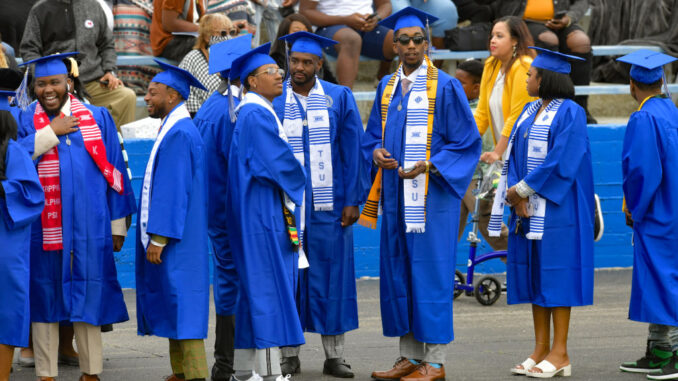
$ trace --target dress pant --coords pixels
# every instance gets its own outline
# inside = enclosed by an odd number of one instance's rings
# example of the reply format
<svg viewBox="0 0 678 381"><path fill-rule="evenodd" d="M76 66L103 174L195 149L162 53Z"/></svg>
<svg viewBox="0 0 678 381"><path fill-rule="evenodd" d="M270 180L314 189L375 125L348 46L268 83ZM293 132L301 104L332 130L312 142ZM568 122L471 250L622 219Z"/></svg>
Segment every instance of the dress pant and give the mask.
<svg viewBox="0 0 678 381"><path fill-rule="evenodd" d="M34 322L31 324L36 373L37 377L58 377L59 322L51 323L44 323ZM101 328L87 323L79 322L74 322L73 325L76 343L79 354L79 366L81 371L86 374L95 375L102 373L103 369L102 347Z"/></svg>
<svg viewBox="0 0 678 381"><path fill-rule="evenodd" d="M400 355L408 359L412 359L429 363L444 364L447 351L447 344L434 344L421 342L415 339L414 335L412 332L400 337Z"/></svg>

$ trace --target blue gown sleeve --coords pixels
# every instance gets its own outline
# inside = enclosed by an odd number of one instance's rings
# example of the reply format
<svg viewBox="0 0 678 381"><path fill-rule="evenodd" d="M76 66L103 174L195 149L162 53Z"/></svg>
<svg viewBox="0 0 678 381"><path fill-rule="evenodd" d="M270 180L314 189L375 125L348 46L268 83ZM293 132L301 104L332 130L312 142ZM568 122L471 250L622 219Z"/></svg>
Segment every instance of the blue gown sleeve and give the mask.
<svg viewBox="0 0 678 381"><path fill-rule="evenodd" d="M156 153L153 176L148 218L147 233L180 240L183 235L192 185L193 173L193 159L191 149L190 137L176 126L166 134Z"/></svg>
<svg viewBox="0 0 678 381"><path fill-rule="evenodd" d="M29 157L33 157L35 146L35 128L33 124L33 121L31 108L24 111L20 111L18 115L19 115L17 122L18 126L18 136L17 140L20 145L24 148L29 155Z"/></svg>
<svg viewBox="0 0 678 381"><path fill-rule="evenodd" d="M136 212L136 201L123 156L117 130L114 122L108 110L104 108L99 108L98 117L96 121L102 132L102 139L106 147L107 160L121 172L123 180L123 194L118 193L108 186L107 193L107 200L112 220L126 217Z"/></svg>
<svg viewBox="0 0 678 381"><path fill-rule="evenodd" d="M622 157L623 188L627 206L632 215L633 221L641 221L644 217L662 180L662 168L663 162L660 144L661 139L655 122L647 112L639 111L632 115L627 126L623 144Z"/></svg>
<svg viewBox="0 0 678 381"><path fill-rule="evenodd" d="M254 178L271 184L285 192L296 205L301 205L306 181L305 170L294 156L291 147L278 135L276 119L262 108L263 112L253 110L240 117L245 120L238 119L238 124L243 123L247 128L241 129L241 147L247 147L246 161Z"/></svg>
<svg viewBox="0 0 678 381"><path fill-rule="evenodd" d="M384 88L391 76L386 76L379 84L377 89L375 98L362 141L361 147L363 164L361 174L361 195L363 200L367 199L374 179L379 169L373 162L373 151L383 146L382 137L381 108L381 99Z"/></svg>
<svg viewBox="0 0 678 381"><path fill-rule="evenodd" d="M434 123L434 134L440 134L445 144L436 154L431 156L430 161L435 167L441 176L435 175L428 176L459 198L463 198L477 164L481 151L481 139L473 116L471 112L462 87L457 80L453 79L443 86L442 93L437 95L436 108L442 107L442 114L436 113Z"/></svg>
<svg viewBox="0 0 678 381"><path fill-rule="evenodd" d="M224 196L227 191L227 174L228 158L224 152L228 152L230 144L226 145L224 135L227 127L223 125L226 118L214 118L218 124L207 119L213 115L205 115L205 119L194 119L203 140L208 182L207 188L208 200L208 234L215 248L215 257L220 260L219 254L230 251L230 246L226 226L227 226L226 203Z"/></svg>
<svg viewBox="0 0 678 381"><path fill-rule="evenodd" d="M558 112L552 124L549 139L549 149L542 165L532 170L524 179L527 184L541 196L558 205L571 190L572 185L575 180L582 161L588 150L588 142L586 118L584 110L572 102L560 106L565 109Z"/></svg>
<svg viewBox="0 0 678 381"><path fill-rule="evenodd" d="M344 176L345 174L344 183L345 206L357 206L365 202L366 195L364 191L365 185L362 172L369 169L370 162L364 163L363 155L361 153L361 144L364 131L362 125L362 121L354 98L351 94L349 88L343 88L341 96L343 109L342 110L341 121L339 121L339 145Z"/></svg>
<svg viewBox="0 0 678 381"><path fill-rule="evenodd" d="M19 143L10 140L7 150L5 161L7 179L1 182L5 194L5 198L0 200L2 218L5 222L7 227L11 230L27 226L39 217L44 207L44 193L32 160Z"/></svg>

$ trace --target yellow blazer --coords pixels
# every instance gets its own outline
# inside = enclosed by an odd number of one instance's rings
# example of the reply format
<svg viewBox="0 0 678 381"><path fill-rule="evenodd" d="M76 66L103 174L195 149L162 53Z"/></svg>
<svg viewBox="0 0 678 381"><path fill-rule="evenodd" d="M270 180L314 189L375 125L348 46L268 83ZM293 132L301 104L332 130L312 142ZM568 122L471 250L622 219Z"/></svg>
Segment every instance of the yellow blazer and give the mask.
<svg viewBox="0 0 678 381"><path fill-rule="evenodd" d="M532 58L528 56L523 56L515 60L507 74L506 72L502 100L502 110L504 118L504 124L501 135L509 137L514 124L526 104L537 99L527 94L526 85L527 74L532 62ZM494 57L489 57L485 62L483 74L481 80L478 106L474 114L475 120L478 128L481 135L483 135L492 121L489 108L489 99L501 66L501 62ZM495 144L497 143L498 137L494 136L494 129L491 129Z"/></svg>

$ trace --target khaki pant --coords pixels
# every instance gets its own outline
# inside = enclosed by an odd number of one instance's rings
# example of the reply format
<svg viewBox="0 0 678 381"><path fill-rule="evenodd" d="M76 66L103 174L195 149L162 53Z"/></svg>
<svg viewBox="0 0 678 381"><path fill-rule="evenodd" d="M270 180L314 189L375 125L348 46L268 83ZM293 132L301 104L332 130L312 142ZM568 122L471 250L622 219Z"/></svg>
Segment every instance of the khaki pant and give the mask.
<svg viewBox="0 0 678 381"><path fill-rule="evenodd" d="M488 233L488 225L491 213L492 205L493 200L485 200L481 199L479 202L478 213L479 219L478 226L480 232L486 241L495 251L500 250L507 250L508 242L508 228L502 222L501 235L498 237L490 237ZM462 200L460 212L459 237L460 240L465 229L469 213L473 211L475 207L475 196L471 193L477 186L478 179L473 179L466 192Z"/></svg>
<svg viewBox="0 0 678 381"><path fill-rule="evenodd" d="M90 96L89 101L94 105L107 108L111 114L119 132L121 126L135 120L136 104L136 94L132 89L122 86L115 89L111 90L103 86L96 81L92 81L85 84L85 87Z"/></svg>
<svg viewBox="0 0 678 381"><path fill-rule="evenodd" d="M170 361L173 374L178 375L182 375L185 380L200 379L205 379L209 378L209 374L207 364L204 344L204 340L200 339L189 339L181 340L169 339L169 347Z"/></svg>
<svg viewBox="0 0 678 381"><path fill-rule="evenodd" d="M35 322L31 323L36 373L37 377L58 377L58 372L59 324L60 323L40 323ZM79 322L73 322L76 343L79 354L79 366L81 371L86 374L95 375L102 373L103 369L102 347L101 328L87 323Z"/></svg>

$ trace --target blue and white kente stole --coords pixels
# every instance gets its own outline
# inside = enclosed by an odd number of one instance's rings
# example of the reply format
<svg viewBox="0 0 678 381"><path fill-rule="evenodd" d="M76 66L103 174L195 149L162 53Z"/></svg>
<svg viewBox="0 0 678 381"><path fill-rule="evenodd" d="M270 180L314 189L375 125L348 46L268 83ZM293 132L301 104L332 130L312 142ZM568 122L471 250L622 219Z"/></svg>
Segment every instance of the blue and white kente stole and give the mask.
<svg viewBox="0 0 678 381"><path fill-rule="evenodd" d="M296 158L303 166L305 163L303 137L304 126L308 124L309 150L313 206L315 211L333 211L333 186L332 153L330 139L330 131L328 105L326 97L320 82L316 76L315 84L309 93L306 110L307 120L302 119L302 113L296 100L289 79L286 83L286 95L283 125Z"/></svg>
<svg viewBox="0 0 678 381"><path fill-rule="evenodd" d="M527 164L527 174L542 165L548 153L548 139L551 126L559 108L563 104L563 99L554 99L548 105L540 116L534 120L533 125L529 128ZM507 188L507 175L511 151L519 126L528 118L539 110L542 105L542 100L540 99L531 103L516 123L507 149L509 153L503 167L492 209L492 213L488 225L488 235L495 237L500 236ZM528 198L529 226L529 233L526 234L526 238L532 240L541 240L543 236L546 207L546 200L535 193Z"/></svg>

